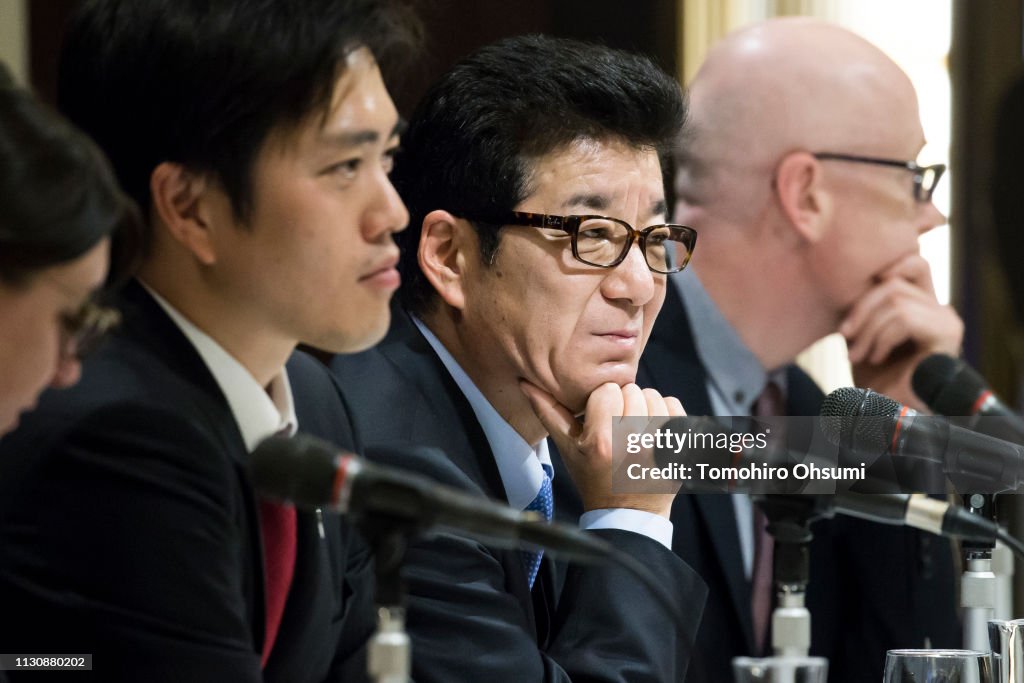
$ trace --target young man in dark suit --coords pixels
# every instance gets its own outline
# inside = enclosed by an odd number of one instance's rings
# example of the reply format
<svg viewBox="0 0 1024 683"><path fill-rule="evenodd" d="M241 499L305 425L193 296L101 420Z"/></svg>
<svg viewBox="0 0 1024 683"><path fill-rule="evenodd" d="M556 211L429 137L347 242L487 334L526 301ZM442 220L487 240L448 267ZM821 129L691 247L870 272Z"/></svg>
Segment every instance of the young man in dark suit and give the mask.
<svg viewBox="0 0 1024 683"><path fill-rule="evenodd" d="M351 450L357 447L338 388L324 367L294 349L300 341L341 353L363 350L387 330L389 297L397 286L397 250L390 236L407 224L407 212L388 179L399 119L383 82L377 60L407 49L403 13L386 3L355 0L301 0L285 3L179 0L98 0L85 3L72 24L61 61L60 105L108 153L123 184L147 215L146 252L140 271L116 301L124 323L104 349L84 363L81 382L73 392L51 393L4 444L0 467L0 641L5 652L93 654L93 678L105 681L352 681L365 679L364 644L374 626L369 552L348 523L331 513L309 512L258 500L247 471L247 455L264 437L303 429Z"/></svg>
<svg viewBox="0 0 1024 683"><path fill-rule="evenodd" d="M847 337L856 382L920 408L908 382L916 363L931 352L958 353L963 325L952 309L937 303L927 265L918 252L918 237L945 220L929 199L942 170L912 164L924 142L914 89L904 73L873 45L838 27L802 18L768 21L733 34L713 50L691 86L692 131L679 146L675 219L700 230L702 244L690 270L672 278L663 308L641 362L639 377L664 393L679 396L690 414L742 415L761 414L818 415L824 394L793 362L799 352L823 336L838 331ZM880 680L887 648L955 646L959 640L949 543L924 533L845 519L814 525L808 605L812 618L811 652L829 657L831 682ZM747 496L679 495L673 513L676 551L709 582L709 602L698 638L698 650L711 653L703 676L689 679L716 683L731 677L730 661L734 656L771 654L767 599L758 610L759 567L770 569L770 544L757 543L763 527Z"/></svg>
<svg viewBox="0 0 1024 683"><path fill-rule="evenodd" d="M435 84L413 115L394 176L413 217L402 244L403 304L379 348L334 362L367 441L408 441L442 448L473 487L498 500L581 525L645 564L686 613L681 624L635 578L617 568L567 566L542 554L503 551L450 533L414 545L409 554L409 626L414 648L414 675L418 681L676 681L692 656L688 645L703 605L704 585L669 551L671 496L620 496L610 490L611 427L617 415L681 415L679 401L633 385L636 364L663 297L675 245L687 251L694 245L691 230L664 225L666 208L660 158L683 124L684 104L678 85L643 57L566 40L535 36L504 40L468 56ZM549 450L549 435L561 456Z"/></svg>

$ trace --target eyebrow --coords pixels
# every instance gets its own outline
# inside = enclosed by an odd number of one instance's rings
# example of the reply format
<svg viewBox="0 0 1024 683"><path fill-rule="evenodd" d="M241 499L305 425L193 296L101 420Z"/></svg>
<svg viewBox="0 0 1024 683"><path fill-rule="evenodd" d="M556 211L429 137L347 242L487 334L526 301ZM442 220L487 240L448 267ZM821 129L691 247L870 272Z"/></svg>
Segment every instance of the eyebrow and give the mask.
<svg viewBox="0 0 1024 683"><path fill-rule="evenodd" d="M355 131L346 131L334 133L323 133L320 137L320 142L340 148L354 147L377 142L380 138L379 131L367 129ZM387 137L389 139L401 135L405 131L407 124L403 119L399 119Z"/></svg>
<svg viewBox="0 0 1024 683"><path fill-rule="evenodd" d="M605 211L611 203L606 196L598 194L578 194L570 197L563 205L563 207L578 206L582 206L588 209L598 211ZM667 202L663 197L654 201L651 205L649 215L667 215Z"/></svg>

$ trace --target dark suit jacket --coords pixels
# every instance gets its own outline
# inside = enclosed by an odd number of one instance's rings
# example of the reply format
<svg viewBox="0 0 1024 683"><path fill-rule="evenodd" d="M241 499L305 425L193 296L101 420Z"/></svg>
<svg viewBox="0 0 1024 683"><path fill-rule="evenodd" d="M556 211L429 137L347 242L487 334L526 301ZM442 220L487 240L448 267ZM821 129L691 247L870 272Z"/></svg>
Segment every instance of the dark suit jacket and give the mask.
<svg viewBox="0 0 1024 683"><path fill-rule="evenodd" d="M923 647L927 637L931 647L958 647L961 638L955 610L956 594L950 545L944 539L911 529L885 526L846 517L812 524L815 537L811 547L811 580L806 601L812 617L812 654L829 657L831 683L882 680L886 649ZM715 654L702 660L707 676L690 680L717 683L731 679L730 659L743 655L755 655L749 582L744 574L734 508L728 494L680 494L673 509L674 549L709 583L708 603L698 637L698 652ZM671 285L640 364L638 383L680 398L689 415L708 415L713 413L707 389L707 374L698 357L690 324L677 289ZM824 394L797 366L787 367L787 412L791 415L818 415Z"/></svg>
<svg viewBox="0 0 1024 683"><path fill-rule="evenodd" d="M294 578L279 633L265 672L259 669L264 634L264 574L257 504L247 470L248 454L228 404L197 352L153 299L135 282L123 296L124 323L117 335L85 366L81 382L72 389L46 394L39 409L0 444L0 640L6 653L93 653L95 681L278 681L292 683L365 680L364 643L374 627L372 574L368 549L350 526L334 514L299 513L297 559ZM321 364L297 352L287 364L300 428L347 448L357 446L337 386Z"/></svg>
<svg viewBox="0 0 1024 683"><path fill-rule="evenodd" d="M410 592L408 625L413 641L413 668L416 681L511 683L550 681L680 681L688 659L686 649L675 636L678 629L659 603L631 576L616 567L583 567L545 560L532 593L518 551L492 547L455 534L443 534L412 545L406 566ZM506 502L506 494L491 450L469 403L422 335L403 312L397 310L388 336L380 346L361 355L336 358L331 367L341 378L359 429L372 453L372 443L406 441L442 449L461 473L466 485L492 498ZM658 543L632 532L605 530L594 532L645 564L687 613L686 636L692 638L704 603L705 588L690 568ZM576 524L580 510L579 499L557 454L553 453L556 518Z"/></svg>

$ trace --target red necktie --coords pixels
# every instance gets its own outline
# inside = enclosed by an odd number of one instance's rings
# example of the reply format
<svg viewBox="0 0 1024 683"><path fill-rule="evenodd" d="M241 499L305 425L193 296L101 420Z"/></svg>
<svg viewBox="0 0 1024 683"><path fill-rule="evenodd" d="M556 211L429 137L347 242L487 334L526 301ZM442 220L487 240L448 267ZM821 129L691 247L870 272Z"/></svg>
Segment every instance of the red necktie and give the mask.
<svg viewBox="0 0 1024 683"><path fill-rule="evenodd" d="M754 559L751 580L751 609L756 649L755 655L764 654L772 603L774 538L767 530L767 520L759 507L755 504L753 512ZM753 415L764 417L780 416L785 414L785 401L780 387L773 381L769 381L753 406ZM778 438L779 433L772 436Z"/></svg>
<svg viewBox="0 0 1024 683"><path fill-rule="evenodd" d="M760 508L755 504L753 512L754 560L752 576L751 606L756 650L755 655L763 655L771 610L773 563L773 537L767 531L767 520Z"/></svg>
<svg viewBox="0 0 1024 683"><path fill-rule="evenodd" d="M259 511L264 548L265 572L265 614L266 618L265 637L261 662L261 666L265 667L277 636L294 573L297 542L297 520L295 507L267 501L260 501Z"/></svg>

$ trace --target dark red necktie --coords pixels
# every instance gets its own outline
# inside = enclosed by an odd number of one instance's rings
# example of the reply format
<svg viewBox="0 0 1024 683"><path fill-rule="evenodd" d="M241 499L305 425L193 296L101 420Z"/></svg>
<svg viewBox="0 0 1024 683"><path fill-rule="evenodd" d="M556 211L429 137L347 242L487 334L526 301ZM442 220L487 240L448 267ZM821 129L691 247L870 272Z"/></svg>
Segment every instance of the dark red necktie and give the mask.
<svg viewBox="0 0 1024 683"><path fill-rule="evenodd" d="M767 521L759 506L753 505L753 516L754 558L751 580L751 609L756 649L755 655L761 656L764 652L771 612L773 577L774 538L767 530ZM785 414L785 401L779 385L773 381L769 381L753 406L754 416L769 417L781 416Z"/></svg>
<svg viewBox="0 0 1024 683"><path fill-rule="evenodd" d="M264 547L265 581L265 637L261 662L261 666L265 667L277 636L294 573L297 542L297 521L296 512L293 506L266 501L261 501L259 506L261 529Z"/></svg>

